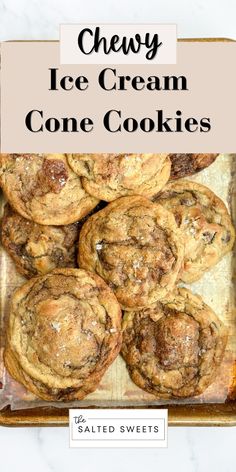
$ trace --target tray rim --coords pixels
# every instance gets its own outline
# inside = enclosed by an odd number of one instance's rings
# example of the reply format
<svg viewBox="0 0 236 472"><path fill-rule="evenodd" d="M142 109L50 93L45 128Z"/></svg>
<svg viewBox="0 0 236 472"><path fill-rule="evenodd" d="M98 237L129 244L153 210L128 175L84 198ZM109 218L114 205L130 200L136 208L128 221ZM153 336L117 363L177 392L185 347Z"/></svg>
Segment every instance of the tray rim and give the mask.
<svg viewBox="0 0 236 472"><path fill-rule="evenodd" d="M236 427L236 402L233 401L223 404L171 405L167 406L168 410L168 425L172 427L184 426L199 427ZM28 426L41 427L67 427L69 423L68 409L58 409L54 407L46 407L34 408L26 410L15 410L11 411L9 406L0 412L0 426L16 427L24 427ZM109 407L100 409L120 409L124 408L133 409L160 409L164 406L155 406L149 405L142 407ZM89 409L96 409L100 407L90 406Z"/></svg>
<svg viewBox="0 0 236 472"><path fill-rule="evenodd" d="M221 404L211 403L210 404L164 405L168 410L168 425L172 427L177 427L181 426L190 427L236 427L236 400ZM13 427L68 427L69 419L68 408L61 409L53 407L41 407L29 409L15 410L11 410L9 406L0 411L0 426ZM236 42L236 39L221 37L212 37L208 38L178 38L177 42ZM134 409L161 409L163 406L146 405L141 407L125 406L123 408ZM57 40L9 40L5 42L60 42ZM100 407L91 405L86 408L91 409L123 409L120 407Z"/></svg>

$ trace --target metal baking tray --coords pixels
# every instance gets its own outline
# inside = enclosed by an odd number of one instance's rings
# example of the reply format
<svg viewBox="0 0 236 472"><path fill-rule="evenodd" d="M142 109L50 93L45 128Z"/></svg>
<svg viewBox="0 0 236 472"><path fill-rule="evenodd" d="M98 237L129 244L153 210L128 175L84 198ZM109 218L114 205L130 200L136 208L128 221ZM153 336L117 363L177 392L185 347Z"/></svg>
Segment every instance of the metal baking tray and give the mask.
<svg viewBox="0 0 236 472"><path fill-rule="evenodd" d="M105 375L98 389L81 402L72 403L75 407L98 408L156 408L167 407L169 411L169 425L236 425L236 323L235 319L236 309L235 285L236 267L236 250L228 255L199 281L191 285L191 290L202 295L203 299L210 305L226 324L229 329L229 338L225 356L215 382L202 395L190 399L170 401L157 400L151 395L143 391L131 382L124 361L119 357ZM0 424L9 425L68 425L68 407L59 408L39 400L27 393L23 393L24 404L28 407L19 409L12 410L8 405L0 412ZM217 193L227 204L236 224L236 155L220 155L213 165L189 179L203 183ZM1 282L0 290L2 313L6 315L10 297L15 288L24 282L23 276L18 275L12 262L2 247L0 253L0 260ZM2 316L0 326L1 330L0 343L0 350L4 345L4 321ZM6 374L0 357L0 379ZM17 395L18 389L17 383L13 381L13 393ZM3 197L1 197L1 208L3 208ZM22 390L20 386L19 390L22 397ZM15 405L17 409L17 400Z"/></svg>
<svg viewBox="0 0 236 472"><path fill-rule="evenodd" d="M191 286L190 289L203 296L204 301L210 305L227 325L229 329L229 339L225 356L215 383L211 386L201 396L190 399L171 402L154 400L152 396L139 389L131 382L122 359L118 358L108 371L97 391L90 395L84 400L75 404L77 408L168 408L170 426L236 426L236 284L236 249L234 252L228 255L214 268L199 281ZM67 426L69 417L68 406L60 408L49 405L45 402L36 402L30 397L26 398L32 407L11 410L8 405L0 411L0 424L7 426ZM231 212L234 222L236 226L236 155L221 155L214 164L196 176L189 179L202 183L210 188L225 201ZM24 280L16 271L13 263L2 248L0 248L0 310L3 316L7 311L10 295ZM0 386L4 371L1 355L4 345L4 322L0 312ZM205 40L201 39L189 40L185 41L229 41L225 39L214 38ZM3 196L0 194L0 215L3 207Z"/></svg>

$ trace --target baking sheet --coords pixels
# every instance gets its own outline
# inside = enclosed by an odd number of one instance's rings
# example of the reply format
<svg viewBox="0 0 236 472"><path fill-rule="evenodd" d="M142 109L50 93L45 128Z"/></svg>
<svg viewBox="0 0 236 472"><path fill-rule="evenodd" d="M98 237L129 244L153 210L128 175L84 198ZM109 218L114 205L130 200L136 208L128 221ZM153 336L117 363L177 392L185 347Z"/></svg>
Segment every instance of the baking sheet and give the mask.
<svg viewBox="0 0 236 472"><path fill-rule="evenodd" d="M138 388L130 379L124 362L120 356L116 360L105 375L98 389L80 402L66 403L57 403L41 401L28 392L8 375L4 367L2 357L5 338L4 334L5 324L8 314L9 300L13 291L26 280L16 272L14 264L4 250L0 247L0 301L1 305L0 326L0 388L0 409L9 404L13 410L24 409L50 405L60 407L77 406L84 407L93 405L99 407L144 406L174 404L224 403L225 401L235 399L236 381L235 377L236 365L236 323L235 276L236 256L235 251L225 256L225 258L199 281L189 286L192 291L202 296L205 301L227 325L229 332L229 337L225 355L215 383L210 386L201 396L180 400L160 400ZM236 155L220 155L214 164L197 175L188 179L207 185L211 189L225 202L236 223ZM3 199L1 199L1 212L3 207Z"/></svg>

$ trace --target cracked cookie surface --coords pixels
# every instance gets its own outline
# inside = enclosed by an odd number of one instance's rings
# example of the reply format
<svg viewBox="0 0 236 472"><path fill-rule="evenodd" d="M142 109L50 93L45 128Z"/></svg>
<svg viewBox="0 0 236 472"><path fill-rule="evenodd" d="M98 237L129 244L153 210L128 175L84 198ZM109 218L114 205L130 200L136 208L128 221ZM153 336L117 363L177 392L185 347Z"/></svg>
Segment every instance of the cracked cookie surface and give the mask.
<svg viewBox="0 0 236 472"><path fill-rule="evenodd" d="M192 397L200 394L214 381L217 370L222 360L227 340L227 331L222 323L211 309L203 301L200 297L185 289L179 289L167 299L157 303L151 307L142 311L126 312L123 319L123 335L122 354L124 358L132 380L142 389L160 398L171 398Z"/></svg>
<svg viewBox="0 0 236 472"><path fill-rule="evenodd" d="M200 184L185 180L174 182L167 185L164 190L155 200L165 208L173 213L177 224L182 231L184 244L184 262L183 267L180 273L180 278L183 282L190 283L199 279L203 274L220 261L220 259L232 249L235 238L235 233L228 210L222 200L218 197L208 188Z"/></svg>
<svg viewBox="0 0 236 472"><path fill-rule="evenodd" d="M12 209L9 204L5 204L4 213L1 224L1 240L2 244L15 263L17 270L23 275L28 278L38 275L42 275L47 273L56 268L73 268L77 267L77 243L81 226L80 222L62 226L50 226L40 225L24 218Z"/></svg>
<svg viewBox="0 0 236 472"><path fill-rule="evenodd" d="M105 371L118 355L121 344L121 311L118 303L113 293L101 278L94 274L78 269L57 269L47 275L33 278L15 292L12 299L7 330L7 342L4 354L5 365L12 376L34 394L45 400L65 401L81 399L96 389Z"/></svg>
<svg viewBox="0 0 236 472"><path fill-rule="evenodd" d="M98 204L98 200L90 195L83 189L80 178L74 173L67 163L66 154L0 154L0 184L4 192L12 207L25 218L40 224L49 225L64 225L76 222L86 215Z"/></svg>
<svg viewBox="0 0 236 472"><path fill-rule="evenodd" d="M68 154L68 161L72 169L81 177L83 185L86 191L95 197L107 201L112 201L122 196L137 195L142 195L149 198L159 192L164 186L168 180L170 175L170 160L167 154Z"/></svg>
<svg viewBox="0 0 236 472"><path fill-rule="evenodd" d="M171 180L182 178L187 176L192 175L202 170L212 164L215 160L218 154L169 154L171 162L171 177L170 175Z"/></svg>
<svg viewBox="0 0 236 472"><path fill-rule="evenodd" d="M111 203L104 209L90 217L83 226L80 234L78 263L80 267L95 272L103 278L113 290L122 307L126 309L143 308L166 296L169 291L173 290L181 267L183 256L182 236L172 214L161 206L141 196L134 196L121 198Z"/></svg>

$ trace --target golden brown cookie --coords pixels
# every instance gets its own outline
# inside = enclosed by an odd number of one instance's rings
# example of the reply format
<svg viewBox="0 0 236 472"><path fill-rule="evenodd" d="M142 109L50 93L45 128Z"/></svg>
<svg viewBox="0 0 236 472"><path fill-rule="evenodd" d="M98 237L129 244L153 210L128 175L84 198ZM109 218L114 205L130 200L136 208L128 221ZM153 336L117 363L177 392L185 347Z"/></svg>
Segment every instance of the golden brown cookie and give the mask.
<svg viewBox="0 0 236 472"><path fill-rule="evenodd" d="M141 196L134 196L121 198L111 203L104 209L90 217L83 226L80 234L79 245L79 267L95 272L103 278L113 290L122 307L128 310L142 308L150 305L163 297L174 288L182 262L183 256L182 236L175 222L173 215L162 207Z"/></svg>
<svg viewBox="0 0 236 472"><path fill-rule="evenodd" d="M96 389L105 371L117 356L121 345L121 311L118 303L113 293L101 278L94 274L78 269L57 269L47 275L33 278L15 292L12 299L7 330L7 343L4 354L5 364L11 376L21 383L30 391L44 400L66 401L80 399Z"/></svg>
<svg viewBox="0 0 236 472"><path fill-rule="evenodd" d="M126 362L131 378L140 388L161 398L172 398L191 397L201 394L216 378L217 369L221 362L223 357L227 340L227 332L223 325L210 307L206 305L200 297L192 294L189 290L179 288L168 300L164 300L145 310L132 312L126 312L123 321L123 337L122 354Z"/></svg>
<svg viewBox="0 0 236 472"><path fill-rule="evenodd" d="M169 155L171 162L171 179L177 179L192 175L202 170L212 164L215 160L218 154L171 154Z"/></svg>
<svg viewBox="0 0 236 472"><path fill-rule="evenodd" d="M46 274L56 268L63 268L77 267L77 243L81 227L80 222L62 226L50 226L40 225L24 218L12 209L9 204L5 204L4 213L1 224L1 241L3 246L9 254L15 263L17 270L23 275L28 278L38 275Z"/></svg>
<svg viewBox="0 0 236 472"><path fill-rule="evenodd" d="M215 195L210 189L200 184L184 180L168 184L160 195L155 201L173 213L177 223L183 234L185 251L183 268L180 274L181 281L188 283L198 280L203 274L213 266L218 263L221 258L232 249L235 237L235 233L230 216L225 205L220 198Z"/></svg>
<svg viewBox="0 0 236 472"><path fill-rule="evenodd" d="M0 184L4 192L12 207L24 217L37 223L47 225L64 225L76 222L91 211L97 205L98 200L91 196L83 189L80 178L74 173L68 165L65 154L0 154Z"/></svg>
<svg viewBox="0 0 236 472"><path fill-rule="evenodd" d="M86 191L95 197L107 201L112 201L123 196L140 195L151 197L160 191L168 181L170 174L170 160L167 154L68 154L68 161L72 169L81 177L83 185Z"/></svg>

